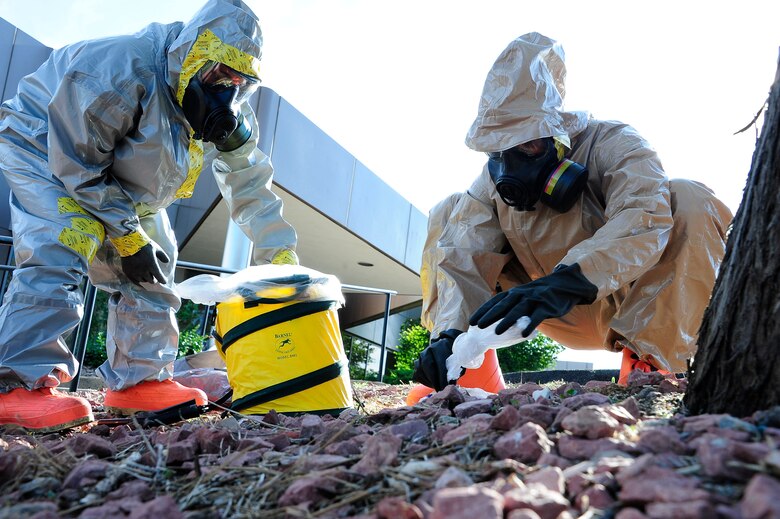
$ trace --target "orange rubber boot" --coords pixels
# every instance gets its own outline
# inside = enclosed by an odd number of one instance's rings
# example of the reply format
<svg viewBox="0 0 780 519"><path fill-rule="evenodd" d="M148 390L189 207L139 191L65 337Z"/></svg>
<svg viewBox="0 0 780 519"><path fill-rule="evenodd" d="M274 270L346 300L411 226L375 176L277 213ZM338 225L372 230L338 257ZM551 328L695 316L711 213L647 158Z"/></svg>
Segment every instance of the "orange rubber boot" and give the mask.
<svg viewBox="0 0 780 519"><path fill-rule="evenodd" d="M199 389L184 386L172 380L163 381L145 381L126 389L116 391L108 389L105 395L104 406L111 411L120 414L131 414L141 411L156 411L193 400L199 406L207 405L208 399L205 393Z"/></svg>
<svg viewBox="0 0 780 519"><path fill-rule="evenodd" d="M91 406L87 400L83 398L69 395L52 388L41 388L33 390L28 390L24 388L18 388L4 394L0 394L0 425L15 425L32 432L47 433L66 429L94 421Z"/></svg>
<svg viewBox="0 0 780 519"><path fill-rule="evenodd" d="M468 388L479 388L491 393L497 393L506 387L498 361L497 355L495 349L489 349L485 354L484 362L479 368L473 369L467 369L465 374L457 381L457 385ZM432 388L419 384L411 389L407 396L406 403L411 406L414 405L426 396L434 392Z"/></svg>
<svg viewBox="0 0 780 519"><path fill-rule="evenodd" d="M406 400L406 405L412 406L416 404L423 398L435 392L434 389L429 387L422 384L417 384L413 386L407 395Z"/></svg>
<svg viewBox="0 0 780 519"><path fill-rule="evenodd" d="M638 355L625 346L623 349L623 354L618 384L622 386L628 386L628 378L631 372L637 369L646 372L657 372L664 375L670 375L670 372L658 369L648 362L640 359Z"/></svg>

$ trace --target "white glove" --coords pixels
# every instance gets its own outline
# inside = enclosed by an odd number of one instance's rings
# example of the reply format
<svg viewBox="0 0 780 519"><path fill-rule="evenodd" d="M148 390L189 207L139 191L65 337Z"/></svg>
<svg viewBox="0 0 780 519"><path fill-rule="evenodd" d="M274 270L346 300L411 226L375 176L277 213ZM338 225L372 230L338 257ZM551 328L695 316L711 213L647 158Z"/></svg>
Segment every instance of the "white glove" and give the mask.
<svg viewBox="0 0 780 519"><path fill-rule="evenodd" d="M457 380L461 373L461 368L474 369L479 368L484 361L484 354L489 349L497 349L514 345L524 341L533 339L537 333L536 329L527 337L522 335L523 330L530 324L530 317L524 316L519 319L508 329L499 336L494 332L499 320L482 330L476 325L469 327L466 333L461 334L455 339L452 349L453 353L446 361L448 380Z"/></svg>

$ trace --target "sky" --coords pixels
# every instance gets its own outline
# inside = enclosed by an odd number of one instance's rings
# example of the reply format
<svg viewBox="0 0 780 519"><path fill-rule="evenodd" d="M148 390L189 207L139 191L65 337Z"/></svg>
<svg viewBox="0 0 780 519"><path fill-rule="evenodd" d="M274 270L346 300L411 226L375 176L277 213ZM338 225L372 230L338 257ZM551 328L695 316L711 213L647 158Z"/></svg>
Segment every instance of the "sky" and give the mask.
<svg viewBox="0 0 780 519"><path fill-rule="evenodd" d="M560 0L556 2L531 2L524 0L247 0L260 20L264 38L262 83L277 92L423 213L449 194L467 189L482 169L485 157L465 147L464 138L474 119L486 74L502 50L516 37L535 30L561 42L566 53L567 75L566 110L589 110L595 118L619 120L635 127L657 151L670 178L687 178L706 183L733 212L739 207L757 137L757 127L735 134L751 122L766 100L778 66L780 2L760 0L725 1L659 0L652 2ZM203 3L192 0L0 0L0 16L52 48L83 39L135 32L151 22L187 21ZM569 352L564 360L594 359L594 353Z"/></svg>

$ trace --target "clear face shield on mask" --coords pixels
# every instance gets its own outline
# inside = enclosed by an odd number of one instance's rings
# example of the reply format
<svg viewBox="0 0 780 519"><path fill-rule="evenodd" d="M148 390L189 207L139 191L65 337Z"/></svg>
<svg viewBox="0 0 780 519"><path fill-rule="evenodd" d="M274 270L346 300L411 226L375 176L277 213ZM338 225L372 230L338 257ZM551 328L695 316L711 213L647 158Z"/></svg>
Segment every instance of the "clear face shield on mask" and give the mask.
<svg viewBox="0 0 780 519"><path fill-rule="evenodd" d="M536 203L540 201L558 212L567 212L576 202L586 185L588 173L586 168L568 159L560 159L552 137L541 139L500 152L489 152L488 171L499 195L506 204L518 210L527 211L535 210Z"/></svg>
<svg viewBox="0 0 780 519"><path fill-rule="evenodd" d="M232 151L244 144L251 137L251 127L239 110L240 105L250 97L259 88L260 80L242 73L220 62L209 61L192 77L185 91L182 102L182 108L194 131L194 139L213 142L219 151Z"/></svg>

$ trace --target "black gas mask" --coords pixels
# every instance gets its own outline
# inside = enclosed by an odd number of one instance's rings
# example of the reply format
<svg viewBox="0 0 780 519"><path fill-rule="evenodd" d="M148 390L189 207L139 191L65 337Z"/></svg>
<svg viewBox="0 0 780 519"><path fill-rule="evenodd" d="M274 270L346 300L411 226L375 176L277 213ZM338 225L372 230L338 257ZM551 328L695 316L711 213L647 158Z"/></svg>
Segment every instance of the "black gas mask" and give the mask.
<svg viewBox="0 0 780 519"><path fill-rule="evenodd" d="M218 62L208 62L201 70L192 77L185 91L182 102L183 111L194 132L193 139L213 142L219 151L233 151L248 141L252 132L251 126L239 111L240 104L256 90L259 81Z"/></svg>
<svg viewBox="0 0 780 519"><path fill-rule="evenodd" d="M559 160L557 150L553 138L545 138L543 151L532 156L524 153L516 148L500 152L489 152L488 170L500 197L506 204L519 210L528 211L535 210L536 203L540 201L558 212L567 212L575 203L584 189L588 175L586 167L567 159Z"/></svg>

